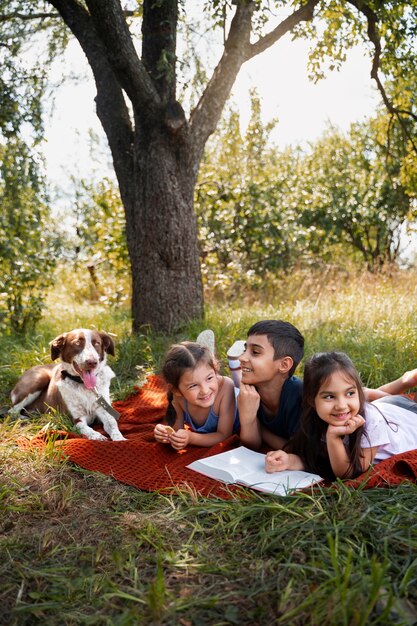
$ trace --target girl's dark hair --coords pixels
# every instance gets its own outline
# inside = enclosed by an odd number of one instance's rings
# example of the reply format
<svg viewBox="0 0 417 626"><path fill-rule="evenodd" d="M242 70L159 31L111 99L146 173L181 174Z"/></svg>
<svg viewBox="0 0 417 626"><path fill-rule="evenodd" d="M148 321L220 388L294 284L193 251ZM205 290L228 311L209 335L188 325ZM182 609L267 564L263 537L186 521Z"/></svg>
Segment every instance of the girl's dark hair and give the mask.
<svg viewBox="0 0 417 626"><path fill-rule="evenodd" d="M173 344L166 354L162 366L162 373L163 377L170 388L167 394L169 404L166 413L166 417L168 424L172 426L175 421L176 413L172 403L173 397L172 389L178 389L181 378L187 370L192 370L200 364L205 363L217 371L217 366L208 348L197 343L188 341L185 341L178 344Z"/></svg>
<svg viewBox="0 0 417 626"><path fill-rule="evenodd" d="M300 428L293 438L285 447L286 451L295 453L301 457L306 468L310 471L320 474L325 478L335 479L328 456L325 436L328 424L319 417L315 409L315 400L320 388L330 377L334 372L340 371L357 386L360 405L359 414L364 416L365 397L359 375L351 360L345 353L339 352L316 353L305 363L304 374L303 396L300 423ZM345 476L352 477L362 473L361 458L361 437L364 433L364 425L348 436L348 454L351 462Z"/></svg>

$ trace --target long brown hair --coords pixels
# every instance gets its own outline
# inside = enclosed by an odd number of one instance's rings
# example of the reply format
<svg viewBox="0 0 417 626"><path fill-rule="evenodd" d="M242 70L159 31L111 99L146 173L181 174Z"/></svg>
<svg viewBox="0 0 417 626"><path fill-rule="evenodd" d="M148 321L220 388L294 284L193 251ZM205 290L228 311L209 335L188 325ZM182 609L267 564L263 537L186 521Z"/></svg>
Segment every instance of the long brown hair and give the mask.
<svg viewBox="0 0 417 626"><path fill-rule="evenodd" d="M328 425L318 415L315 408L315 400L320 388L336 371L340 371L357 387L360 405L358 413L364 417L365 397L359 375L351 360L344 352L325 352L315 354L306 362L304 370L303 398L300 422L300 429L289 443L285 446L285 450L297 454L302 458L306 469L321 474L323 477L333 479L334 477L327 451L326 441L325 437ZM350 464L345 476L356 476L362 472L361 459L361 438L364 433L364 425L348 436L348 452Z"/></svg>
<svg viewBox="0 0 417 626"><path fill-rule="evenodd" d="M162 366L162 375L166 382L170 387L167 396L169 404L166 413L166 417L168 424L172 426L175 421L176 413L172 403L173 399L173 389L178 389L183 374L188 370L194 370L199 364L206 364L211 367L217 373L217 366L208 348L197 343L189 341L185 341L178 344L173 344L166 354Z"/></svg>

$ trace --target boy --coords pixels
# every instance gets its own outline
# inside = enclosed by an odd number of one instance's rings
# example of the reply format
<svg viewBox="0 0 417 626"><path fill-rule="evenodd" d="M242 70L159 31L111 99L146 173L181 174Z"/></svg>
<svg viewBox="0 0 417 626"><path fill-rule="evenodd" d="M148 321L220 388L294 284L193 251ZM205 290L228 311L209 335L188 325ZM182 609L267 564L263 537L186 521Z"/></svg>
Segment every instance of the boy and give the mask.
<svg viewBox="0 0 417 626"><path fill-rule="evenodd" d="M304 339L300 332L289 322L278 320L266 320L255 323L249 330L245 350L240 356L241 374L240 392L238 398L238 409L241 428L240 437L242 444L253 449L259 449L263 443L274 449L280 449L298 428L300 415L302 391L302 380L292 375L304 355Z"/></svg>
<svg viewBox="0 0 417 626"><path fill-rule="evenodd" d="M242 444L253 449L258 449L264 444L275 450L281 449L289 438L298 430L300 417L302 393L302 381L293 375L304 354L304 338L294 325L280 320L264 320L256 323L250 327L246 343L236 342L237 348L244 346L244 351L239 357L241 375L240 390L237 402L240 422L240 439ZM368 402L385 396L384 400L411 410L417 412L417 405L409 399L398 395L417 384L417 369L405 373L402 377L375 390L367 389L366 394ZM232 355L229 349L228 356Z"/></svg>

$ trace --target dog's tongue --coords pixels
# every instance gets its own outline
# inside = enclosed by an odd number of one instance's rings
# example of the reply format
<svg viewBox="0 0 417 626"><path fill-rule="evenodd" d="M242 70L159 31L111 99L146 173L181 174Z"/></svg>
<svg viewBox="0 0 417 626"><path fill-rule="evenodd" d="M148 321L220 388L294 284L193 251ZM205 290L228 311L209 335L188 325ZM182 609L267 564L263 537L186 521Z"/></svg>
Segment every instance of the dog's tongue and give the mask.
<svg viewBox="0 0 417 626"><path fill-rule="evenodd" d="M91 371L82 371L81 374L84 386L88 389L91 390L95 388L96 386L96 378L95 374Z"/></svg>

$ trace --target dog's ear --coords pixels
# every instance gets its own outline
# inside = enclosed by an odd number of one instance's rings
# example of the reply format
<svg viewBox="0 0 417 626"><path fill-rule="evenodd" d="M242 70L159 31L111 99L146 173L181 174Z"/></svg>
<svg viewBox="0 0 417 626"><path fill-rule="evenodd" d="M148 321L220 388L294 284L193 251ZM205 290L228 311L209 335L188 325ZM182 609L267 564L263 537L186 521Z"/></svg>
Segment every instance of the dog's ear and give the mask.
<svg viewBox="0 0 417 626"><path fill-rule="evenodd" d="M101 340L102 338L103 346L105 351L112 356L115 356L115 347L113 339L107 333L101 332L100 331Z"/></svg>
<svg viewBox="0 0 417 626"><path fill-rule="evenodd" d="M66 338L66 333L63 334L58 336L50 343L51 357L53 361L57 359L60 355L65 344Z"/></svg>

